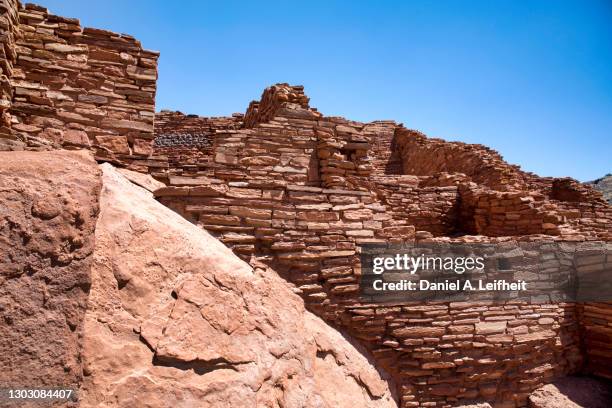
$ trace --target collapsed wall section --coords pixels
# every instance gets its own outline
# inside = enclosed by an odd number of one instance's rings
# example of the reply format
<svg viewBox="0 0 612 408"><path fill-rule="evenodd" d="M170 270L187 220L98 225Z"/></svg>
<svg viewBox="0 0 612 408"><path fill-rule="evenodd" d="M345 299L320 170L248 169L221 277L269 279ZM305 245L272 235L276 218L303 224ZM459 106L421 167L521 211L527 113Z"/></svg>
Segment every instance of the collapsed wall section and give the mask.
<svg viewBox="0 0 612 408"><path fill-rule="evenodd" d="M260 100L251 102L247 109L244 120L245 127L250 128L256 126L261 123L267 122L277 116L282 116L307 119L318 116L315 109L309 108L309 98L303 93L303 86L290 86L289 84L283 83L276 86L269 87L264 91Z"/></svg>
<svg viewBox="0 0 612 408"><path fill-rule="evenodd" d="M419 186L454 186L458 188L454 229L446 229L449 232L497 237L541 234L562 237L571 240L583 240L590 235L603 239L611 239L609 223L609 207L598 192L571 179L543 178L521 171L519 167L506 163L498 153L484 146L428 138L420 132L398 127L394 136L394 146L401 161L403 174L420 176Z"/></svg>

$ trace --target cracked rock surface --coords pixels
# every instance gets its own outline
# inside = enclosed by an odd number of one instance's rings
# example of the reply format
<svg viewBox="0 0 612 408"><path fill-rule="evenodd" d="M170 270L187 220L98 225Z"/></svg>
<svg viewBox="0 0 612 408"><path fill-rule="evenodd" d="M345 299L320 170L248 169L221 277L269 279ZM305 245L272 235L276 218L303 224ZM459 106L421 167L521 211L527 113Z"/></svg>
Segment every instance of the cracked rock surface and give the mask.
<svg viewBox="0 0 612 408"><path fill-rule="evenodd" d="M303 302L275 272L264 267L253 269L212 236L157 202L150 192L131 183L109 164L103 164L103 186L100 199L100 215L97 222L92 284L84 330L84 382L81 391L81 406L116 407L397 407L391 392L394 386L370 364L365 356L339 333L305 310Z"/></svg>
<svg viewBox="0 0 612 408"><path fill-rule="evenodd" d="M0 383L3 388L62 386L77 389L82 379L81 350L83 322L91 280L90 273L94 243L93 236L97 213L100 184L99 168L89 153L56 151L52 152L0 152Z"/></svg>

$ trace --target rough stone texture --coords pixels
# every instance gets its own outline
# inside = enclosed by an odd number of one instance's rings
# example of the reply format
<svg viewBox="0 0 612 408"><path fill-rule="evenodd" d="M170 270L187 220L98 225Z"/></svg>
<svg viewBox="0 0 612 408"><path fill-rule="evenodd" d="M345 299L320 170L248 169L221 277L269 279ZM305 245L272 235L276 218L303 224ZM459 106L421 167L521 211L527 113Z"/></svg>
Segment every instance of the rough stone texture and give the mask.
<svg viewBox="0 0 612 408"><path fill-rule="evenodd" d="M587 377L567 377L544 386L534 391L529 397L529 408L608 408L612 399L612 386L610 383Z"/></svg>
<svg viewBox="0 0 612 408"><path fill-rule="evenodd" d="M82 379L82 353L83 321L91 282L90 273L94 246L93 233L97 214L100 183L98 167L88 152L0 152L0 384L4 387L49 387L64 386L77 388Z"/></svg>
<svg viewBox="0 0 612 408"><path fill-rule="evenodd" d="M278 84L265 90L260 102L250 103L242 127L214 129L214 123L228 124L232 119L188 118L193 133L202 122L207 144L190 160L179 137L174 145L164 135L164 146L155 146L155 154L179 157L151 174L169 185L154 194L164 204L216 236L246 261L266 263L295 285L311 310L349 333L375 354L377 366L386 368L398 382L403 407L457 405L480 398L500 407L526 406L529 392L558 377L584 369L601 373L608 354L608 321L599 318L580 321L584 307L566 303L539 304L507 303L394 304L390 305L365 304L359 300L359 246L364 243L422 240L482 242L561 240L610 240L612 232L612 210L599 193L571 179L540 178L504 162L499 154L483 146L431 139L391 121L361 123L323 115L310 107L301 87ZM185 127L185 117L160 113L164 129ZM581 332L587 342L598 345L585 353L581 352Z"/></svg>
<svg viewBox="0 0 612 408"><path fill-rule="evenodd" d="M182 113L164 110L157 114L155 120L155 135L154 146L155 154L154 158L158 164L157 170L178 167L198 169L214 165L211 154L214 135L218 131L240 129L243 125L243 114L237 113L231 117L203 118L196 115L186 115Z"/></svg>
<svg viewBox="0 0 612 408"><path fill-rule="evenodd" d="M15 39L18 23L18 4L17 0L1 0L0 3L0 105L0 150L7 150L18 149L22 145L12 137L11 130L11 116L9 112L12 102L13 91L10 80L13 74L13 66L16 60Z"/></svg>
<svg viewBox="0 0 612 408"><path fill-rule="evenodd" d="M132 184L106 163L103 167L103 187L100 204L101 210L96 229L96 244L91 293L85 323L84 363L85 380L81 391L83 407L181 407L204 406L234 407L275 406L292 407L395 407L388 384L357 349L343 339L341 335L304 309L303 301L272 271L263 266L252 268L214 238L155 201L151 193Z"/></svg>
<svg viewBox="0 0 612 408"><path fill-rule="evenodd" d="M282 84L271 86L242 113L228 117L206 118L165 111L153 118L157 53L144 50L133 37L80 26L78 20L54 16L42 7L4 0L0 4L0 149L89 148L101 159L152 175L167 186L156 185L148 178L128 173L129 178L153 191L161 202L214 235L255 268L262 280L270 267L294 284L309 309L355 338L374 355L377 366L387 368L397 381L402 407L458 405L482 398L499 407L524 406L531 391L562 375L582 370L610 377L612 336L609 304L408 304L379 305L360 302L358 292L361 271L358 255L361 243L427 240L470 242L533 241L584 241L612 239L612 210L598 192L571 179L540 178L505 162L498 153L483 146L432 139L392 121L356 122L336 117L326 117L311 107L302 87ZM125 261L113 275L122 288L113 299L120 298L134 285L140 297L153 296L147 280L122 275L131 262ZM203 282L190 281L191 286L170 285L177 297L169 303L193 308L193 286ZM148 339L159 360L151 370L163 370L158 363L177 352L183 359L192 346L186 343L171 351ZM129 319L153 305L143 302L122 308ZM126 353L119 356L139 364L143 355ZM147 266L163 276L170 269L156 270L161 261ZM128 390L131 378L115 373ZM117 332L131 340L129 328ZM172 321L179 330L184 322L178 318Z"/></svg>
<svg viewBox="0 0 612 408"><path fill-rule="evenodd" d="M144 170L156 162L148 162L153 136L154 102L156 87L158 53L142 49L140 43L131 36L92 28L82 28L77 19L53 15L45 8L31 4L22 5L15 0L4 0L0 5L0 31L4 53L0 55L0 114L2 118L0 129L0 150L48 149L60 146L67 148L92 148L98 158Z"/></svg>
<svg viewBox="0 0 612 408"><path fill-rule="evenodd" d="M579 309L584 347L587 360L587 368L590 373L612 380L612 303L603 303L588 303L580 305Z"/></svg>

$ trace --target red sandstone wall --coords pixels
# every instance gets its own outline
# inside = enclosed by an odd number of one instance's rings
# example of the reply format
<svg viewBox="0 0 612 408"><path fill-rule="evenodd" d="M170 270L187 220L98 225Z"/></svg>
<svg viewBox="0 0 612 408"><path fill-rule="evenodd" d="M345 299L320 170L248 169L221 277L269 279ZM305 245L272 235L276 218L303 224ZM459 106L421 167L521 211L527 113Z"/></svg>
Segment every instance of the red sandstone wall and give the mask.
<svg viewBox="0 0 612 408"><path fill-rule="evenodd" d="M18 22L18 4L16 0L2 0L0 3L0 149L9 149L15 144L10 129L11 123L10 109L12 102L13 91L10 80L13 74L13 66L16 60L15 45L15 38Z"/></svg>
<svg viewBox="0 0 612 408"><path fill-rule="evenodd" d="M441 186L422 186L424 180L412 176L380 177L372 177L372 189L376 191L381 203L385 205L389 218L398 222L402 221L408 226L414 226L417 230L429 232L434 236L446 236L463 232L459 217L459 191L457 185ZM425 237L425 234L420 234L420 237Z"/></svg>
<svg viewBox="0 0 612 408"><path fill-rule="evenodd" d="M158 114L158 135L198 136L196 146L168 137L159 141L151 155L157 53L143 50L134 38L101 30L80 28L78 20L55 16L36 6L18 8L16 1L0 1L1 69L0 81L3 148L91 147L100 158L152 173L171 185L157 192L160 201L212 232L244 258L255 257L274 266L298 287L310 308L362 341L401 384L402 406L443 406L481 398L498 402L498 406L524 406L528 392L557 376L578 370L581 362L579 328L583 335L588 370L600 375L608 375L610 327L608 305L588 304L577 308L571 304L534 305L522 304L419 304L378 305L362 303L357 296L361 271L358 257L359 245L366 242L410 240L469 233L483 236L464 238L488 241L497 236L521 236L525 239L556 238L576 240L611 239L611 209L590 189L582 189L575 182L538 178L504 162L496 152L481 146L430 139L387 120L367 124L325 117L309 106L303 88L282 84L266 89L260 101L251 103L244 117L197 119L178 114Z"/></svg>
<svg viewBox="0 0 612 408"><path fill-rule="evenodd" d="M403 168L402 159L394 136L397 127L400 126L393 121L375 121L364 125L363 131L371 142L371 148L369 154L374 171L373 174L384 175L399 175L403 174Z"/></svg>
<svg viewBox="0 0 612 408"><path fill-rule="evenodd" d="M423 164L416 175L397 175L399 164L408 158L385 149L396 146L400 154L410 143L397 141L397 134L414 135L390 122L367 124L320 116L306 105L269 103L265 121L255 115L250 128L215 130L209 165L197 172L182 167L157 174L171 185L157 192L158 200L215 234L247 261L253 256L270 264L296 285L310 308L364 343L376 357L377 363L392 372L400 385L403 407L424 405L441 406L483 398L507 407L524 406L529 392L555 377L579 370L582 359L578 319L574 304L457 304L383 305L362 303L357 295L360 270L358 255L359 245L366 242L410 240L469 233L486 235L464 239L489 241L495 236L518 236L532 240L555 236L567 239L605 239L610 236L611 211L593 197L580 201L551 199L552 183L534 183L533 192L525 185L531 177L504 163L498 156L477 146L452 144L450 150L456 159L467 154L466 167L425 166L438 160L439 151L420 150L422 157L408 157ZM505 180L516 180L509 192L494 189ZM265 90L264 95L286 94L278 90ZM438 150L448 148L443 141L435 141ZM536 190L541 186L551 186L543 193Z"/></svg>
<svg viewBox="0 0 612 408"><path fill-rule="evenodd" d="M398 149L402 158L404 174L425 175L431 175L439 172L458 173L463 173L476 183L498 190L503 191L514 188L524 188L524 176L517 166L513 166L505 163L499 154L486 146L444 141L440 139L429 139L419 132L402 128L398 128L395 136Z"/></svg>
<svg viewBox="0 0 612 408"><path fill-rule="evenodd" d="M259 101L252 101L249 105L245 114L244 123L246 127L251 127L255 126L259 123L267 122L276 116L281 115L298 118L308 118L312 117L315 110L311 110L308 105L309 99L303 92L303 86L291 86L286 83L266 88Z"/></svg>
<svg viewBox="0 0 612 408"><path fill-rule="evenodd" d="M196 115L185 115L180 112L162 111L155 116L155 139L153 147L155 158L167 161L164 167L168 169L167 174L192 174L206 171L211 165L213 157L213 147L216 131L233 130L241 128L243 124L243 114L235 114L231 117L204 118Z"/></svg>
<svg viewBox="0 0 612 408"><path fill-rule="evenodd" d="M16 10L13 3L8 15L15 12L19 17L15 30L13 51L16 57L9 80L12 86L12 100L8 111L12 116L11 138L21 142L21 148L47 148L55 146L93 148L98 159L127 164L140 160L139 168L147 170L146 158L150 155L153 138L154 103L156 88L158 53L142 49L140 43L130 36L92 28L82 28L77 19L61 17L51 14L44 8L29 4ZM10 41L5 43L5 50L11 46Z"/></svg>
<svg viewBox="0 0 612 408"><path fill-rule="evenodd" d="M580 306L581 312L581 321L584 349L586 356L586 371L612 380L612 303L587 303ZM608 264L612 261L608 259Z"/></svg>

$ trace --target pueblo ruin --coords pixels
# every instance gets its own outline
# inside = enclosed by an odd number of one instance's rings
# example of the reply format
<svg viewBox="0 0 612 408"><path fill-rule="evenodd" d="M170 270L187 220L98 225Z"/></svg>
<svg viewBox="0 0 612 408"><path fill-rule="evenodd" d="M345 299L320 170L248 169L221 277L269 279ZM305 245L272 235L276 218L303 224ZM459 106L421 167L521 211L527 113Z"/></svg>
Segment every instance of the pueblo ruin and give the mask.
<svg viewBox="0 0 612 408"><path fill-rule="evenodd" d="M190 406L343 406L316 382L316 375L337 379L328 386L353 392L350 406L449 407L483 402L495 407L526 407L534 390L575 373L612 379L612 302L449 302L381 304L363 301L360 295L360 247L369 243L436 242L611 242L612 238L612 207L591 187L569 178L545 178L523 171L486 146L433 139L402 124L386 120L363 123L325 115L312 106L302 86L280 83L269 87L241 113L223 117L205 117L155 109L158 52L143 49L133 36L80 26L78 19L57 16L40 6L0 0L0 112L0 199L4 214L0 214L0 248L11 256L1 260L3 279L2 325L2 383L10 383L18 374L31 385L73 384L82 391L81 406L145 406L129 396L141 390L152 406ZM230 403L224 388L204 381L216 375L215 381L236 386L243 396ZM612 256L584 260L592 272L611 268ZM54 188L36 187L36 167L53 175ZM131 212L128 202L139 203L138 211L159 211L156 221ZM27 355L50 355L42 375ZM39 315L39 327L29 342L25 323ZM162 231L173 231L181 257L164 249L174 241ZM56 334L47 351L39 351L46 340L43 332ZM194 274L203 274L221 273L215 284ZM138 237L156 228L158 233L145 242ZM171 386L182 382L180 392L169 397ZM200 241L180 236L197 230ZM134 217L121 231L114 223ZM191 256L202 257L189 273ZM122 204L121 193L137 197ZM186 250L198 247L204 241L200 254ZM111 202L119 202L113 219ZM196 304L204 318L192 314ZM8 194L30 185L30 191Z"/></svg>

